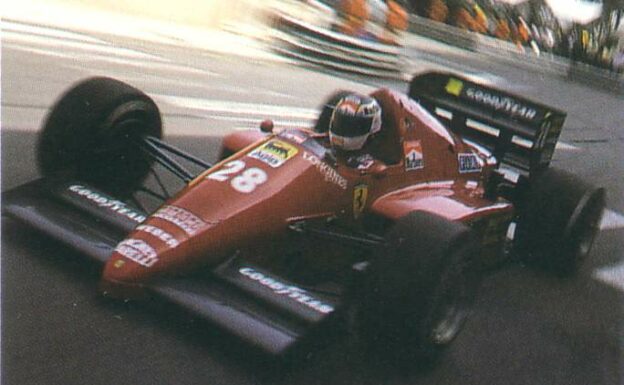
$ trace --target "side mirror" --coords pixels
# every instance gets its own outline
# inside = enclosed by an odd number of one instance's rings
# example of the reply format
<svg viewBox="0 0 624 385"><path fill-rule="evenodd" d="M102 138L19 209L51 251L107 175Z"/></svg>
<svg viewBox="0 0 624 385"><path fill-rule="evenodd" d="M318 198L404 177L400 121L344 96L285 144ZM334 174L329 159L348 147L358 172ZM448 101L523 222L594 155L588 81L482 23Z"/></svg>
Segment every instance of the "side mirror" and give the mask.
<svg viewBox="0 0 624 385"><path fill-rule="evenodd" d="M271 119L267 119L263 121L262 121L260 125L260 130L263 132L268 133L272 133L274 128L274 124L272 120Z"/></svg>

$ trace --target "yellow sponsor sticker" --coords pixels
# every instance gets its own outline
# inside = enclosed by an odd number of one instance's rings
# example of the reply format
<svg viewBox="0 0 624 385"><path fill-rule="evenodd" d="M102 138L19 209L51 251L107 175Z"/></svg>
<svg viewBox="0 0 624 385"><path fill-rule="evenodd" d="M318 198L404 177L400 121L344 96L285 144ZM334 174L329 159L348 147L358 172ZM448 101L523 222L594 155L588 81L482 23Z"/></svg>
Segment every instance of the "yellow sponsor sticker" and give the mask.
<svg viewBox="0 0 624 385"><path fill-rule="evenodd" d="M450 94L457 96L459 96L463 88L463 82L459 80L454 78L450 78L447 83L445 90Z"/></svg>
<svg viewBox="0 0 624 385"><path fill-rule="evenodd" d="M354 187L353 196L353 210L354 218L357 219L362 213L366 205L367 198L368 194L368 186L365 184L359 184Z"/></svg>
<svg viewBox="0 0 624 385"><path fill-rule="evenodd" d="M257 159L265 163L274 168L280 167L283 164L298 153L298 149L294 145L277 139L273 139L263 144L250 152L248 156L252 158Z"/></svg>
<svg viewBox="0 0 624 385"><path fill-rule="evenodd" d="M115 261L113 265L116 268L120 268L125 265L125 261L120 259L116 261Z"/></svg>

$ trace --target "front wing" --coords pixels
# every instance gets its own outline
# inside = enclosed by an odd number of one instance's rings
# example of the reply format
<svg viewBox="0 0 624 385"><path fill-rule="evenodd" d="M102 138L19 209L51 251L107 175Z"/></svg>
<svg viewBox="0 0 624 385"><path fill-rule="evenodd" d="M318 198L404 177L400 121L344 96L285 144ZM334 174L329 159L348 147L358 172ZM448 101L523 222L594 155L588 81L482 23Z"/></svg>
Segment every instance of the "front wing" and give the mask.
<svg viewBox="0 0 624 385"><path fill-rule="evenodd" d="M328 323L335 318L340 305L340 295L314 293L312 289L304 289L284 278L258 267L239 257L234 256L216 268L190 277L178 277L161 279L150 284L148 289L154 296L174 303L193 314L217 325L228 332L269 353L276 354L284 353L306 338L322 324ZM2 194L2 212L66 244L99 263L105 264L115 247L127 233L146 218L147 214L125 202L113 198L105 193L83 183L53 180L44 178L23 185Z"/></svg>

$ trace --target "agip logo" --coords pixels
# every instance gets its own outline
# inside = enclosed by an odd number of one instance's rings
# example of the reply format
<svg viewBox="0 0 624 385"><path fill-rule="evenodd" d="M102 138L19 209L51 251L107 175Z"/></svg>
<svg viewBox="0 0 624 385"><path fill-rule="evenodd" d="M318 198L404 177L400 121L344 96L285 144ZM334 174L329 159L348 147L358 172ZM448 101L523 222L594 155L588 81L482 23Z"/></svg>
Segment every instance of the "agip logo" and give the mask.
<svg viewBox="0 0 624 385"><path fill-rule="evenodd" d="M250 157L259 160L274 168L280 167L283 164L298 153L298 149L294 146L286 142L274 139L267 142L254 150L247 155Z"/></svg>

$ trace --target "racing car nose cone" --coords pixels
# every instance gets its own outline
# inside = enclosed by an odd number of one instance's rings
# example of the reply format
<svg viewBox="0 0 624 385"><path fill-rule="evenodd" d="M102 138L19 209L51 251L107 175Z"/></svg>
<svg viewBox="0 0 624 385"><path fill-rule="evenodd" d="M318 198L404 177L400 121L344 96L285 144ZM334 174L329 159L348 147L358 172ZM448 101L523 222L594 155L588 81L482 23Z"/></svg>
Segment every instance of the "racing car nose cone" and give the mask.
<svg viewBox="0 0 624 385"><path fill-rule="evenodd" d="M178 234L172 234L172 232L152 224L148 221L140 225L124 240L117 245L104 269L100 288L102 292L109 296L117 298L134 298L144 296L144 284L150 280L163 271L166 264L161 261L176 254L180 246L182 237Z"/></svg>
<svg viewBox="0 0 624 385"><path fill-rule="evenodd" d="M150 266L158 260L156 252L146 243L136 239L127 239L118 245L105 267L100 284L100 290L104 295L121 299L138 299L144 296L144 283L149 280L153 274Z"/></svg>

